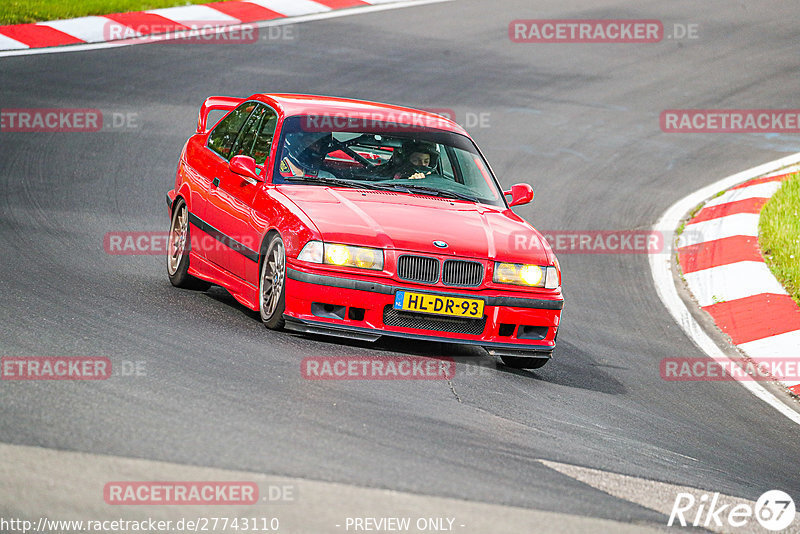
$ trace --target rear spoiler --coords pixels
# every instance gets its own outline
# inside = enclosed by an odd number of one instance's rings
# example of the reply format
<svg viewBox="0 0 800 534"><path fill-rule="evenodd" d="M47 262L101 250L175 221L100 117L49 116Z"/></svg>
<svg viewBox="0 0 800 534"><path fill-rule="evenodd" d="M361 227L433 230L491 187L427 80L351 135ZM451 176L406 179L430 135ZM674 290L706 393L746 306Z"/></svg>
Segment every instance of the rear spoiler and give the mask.
<svg viewBox="0 0 800 534"><path fill-rule="evenodd" d="M205 100L200 109L198 120L196 133L201 134L206 132L206 130L208 115L212 110L222 110L229 111L233 109L243 102L244 98L219 96L211 96Z"/></svg>

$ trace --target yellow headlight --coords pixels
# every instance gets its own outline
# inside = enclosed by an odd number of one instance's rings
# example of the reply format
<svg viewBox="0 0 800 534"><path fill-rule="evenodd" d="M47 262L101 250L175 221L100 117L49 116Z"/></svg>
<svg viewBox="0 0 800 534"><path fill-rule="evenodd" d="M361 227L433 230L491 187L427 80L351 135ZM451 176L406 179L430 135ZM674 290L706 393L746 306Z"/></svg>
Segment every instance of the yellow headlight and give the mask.
<svg viewBox="0 0 800 534"><path fill-rule="evenodd" d="M326 245L325 250L326 262L332 264L341 266L347 264L350 260L350 253L348 249L345 245L339 245L334 244L330 245Z"/></svg>
<svg viewBox="0 0 800 534"><path fill-rule="evenodd" d="M518 279L517 265L508 263L498 263L495 268L494 281L504 283L515 283Z"/></svg>
<svg viewBox="0 0 800 534"><path fill-rule="evenodd" d="M324 246L324 263L333 265L378 270L382 270L384 262L383 253L382 249L376 249L364 247L359 247L341 244L326 244Z"/></svg>
<svg viewBox="0 0 800 534"><path fill-rule="evenodd" d="M520 271L520 279L528 285L535 286L539 285L542 280L543 274L541 267L534 265L523 265Z"/></svg>
<svg viewBox="0 0 800 534"><path fill-rule="evenodd" d="M493 281L497 283L520 285L534 287L543 287L545 271L542 267L535 265L504 263L496 262L494 272Z"/></svg>
<svg viewBox="0 0 800 534"><path fill-rule="evenodd" d="M356 266L363 268L374 268L376 261L375 255L374 251L367 249L359 249L356 255L355 262Z"/></svg>

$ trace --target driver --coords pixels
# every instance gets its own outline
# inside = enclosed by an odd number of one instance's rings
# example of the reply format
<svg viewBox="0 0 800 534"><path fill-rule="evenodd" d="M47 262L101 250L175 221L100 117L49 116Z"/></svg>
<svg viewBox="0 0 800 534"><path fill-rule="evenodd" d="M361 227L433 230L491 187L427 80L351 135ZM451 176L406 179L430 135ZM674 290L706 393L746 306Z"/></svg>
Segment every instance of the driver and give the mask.
<svg viewBox="0 0 800 534"><path fill-rule="evenodd" d="M280 162L279 170L282 176L310 176L333 177L333 175L320 169L331 145L332 134L328 133L317 133L299 132L286 135L282 158Z"/></svg>
<svg viewBox="0 0 800 534"><path fill-rule="evenodd" d="M404 142L396 155L398 157L393 156L394 164L391 159L387 164L387 169L386 174L391 176L395 179L422 179L434 172L438 158L438 151L433 143L422 141L411 140Z"/></svg>

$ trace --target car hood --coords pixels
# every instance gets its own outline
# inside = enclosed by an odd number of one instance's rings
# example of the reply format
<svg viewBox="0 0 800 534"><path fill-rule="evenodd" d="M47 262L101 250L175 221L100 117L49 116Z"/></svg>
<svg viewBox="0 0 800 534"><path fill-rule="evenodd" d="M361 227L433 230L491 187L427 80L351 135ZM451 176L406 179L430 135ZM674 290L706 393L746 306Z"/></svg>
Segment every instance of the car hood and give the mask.
<svg viewBox="0 0 800 534"><path fill-rule="evenodd" d="M553 255L549 246L538 231L510 210L470 202L402 193L302 185L288 185L283 188L283 193L308 215L322 235L324 241L434 254L546 265L552 265ZM436 248L433 241L445 241L448 248Z"/></svg>

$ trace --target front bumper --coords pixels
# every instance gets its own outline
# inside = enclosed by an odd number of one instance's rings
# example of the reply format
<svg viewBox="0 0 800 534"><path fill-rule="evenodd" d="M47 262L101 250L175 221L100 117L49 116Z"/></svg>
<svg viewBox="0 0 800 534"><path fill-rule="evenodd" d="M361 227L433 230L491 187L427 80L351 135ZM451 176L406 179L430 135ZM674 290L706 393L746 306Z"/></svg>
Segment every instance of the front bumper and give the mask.
<svg viewBox="0 0 800 534"><path fill-rule="evenodd" d="M331 335L371 341L385 335L425 340L480 345L496 356L546 356L554 350L563 302L560 292L549 298L540 297L528 298L497 291L479 290L469 292L455 288L448 288L379 282L303 271L289 267L286 276L286 301L285 316L287 329L301 332ZM483 299L485 303L483 319L459 319L402 312L392 309L397 290L405 290Z"/></svg>

